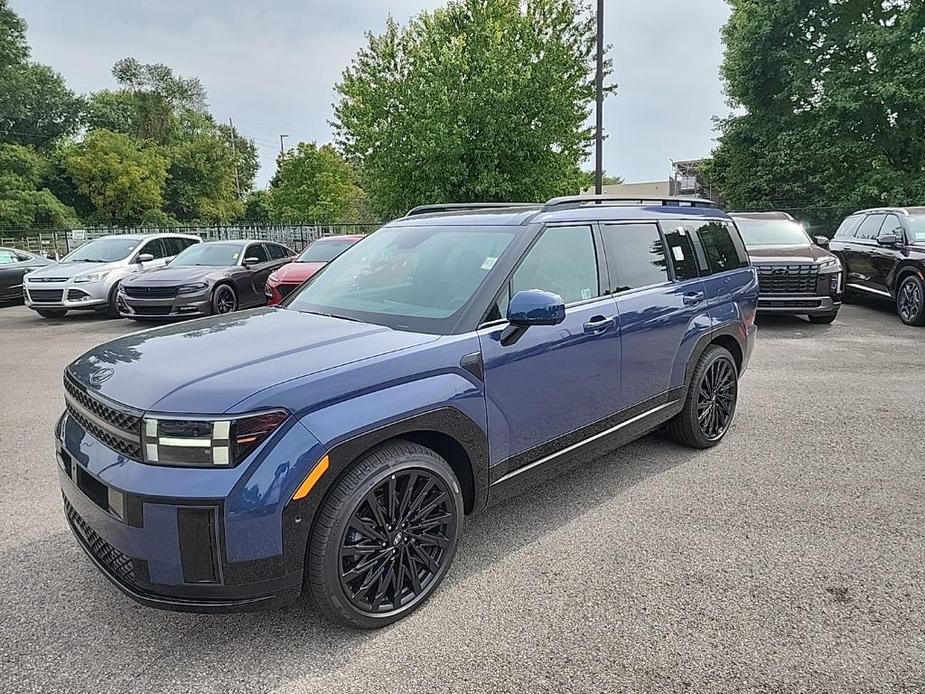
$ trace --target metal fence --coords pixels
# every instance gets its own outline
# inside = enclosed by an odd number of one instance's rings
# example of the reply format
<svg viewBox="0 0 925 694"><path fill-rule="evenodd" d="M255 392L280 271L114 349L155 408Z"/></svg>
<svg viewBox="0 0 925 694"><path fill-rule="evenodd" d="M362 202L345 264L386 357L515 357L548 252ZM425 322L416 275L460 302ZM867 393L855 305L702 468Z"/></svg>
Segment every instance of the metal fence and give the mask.
<svg viewBox="0 0 925 694"><path fill-rule="evenodd" d="M247 239L275 241L291 247L294 251L301 251L311 242L321 237L338 235L371 233L382 225L375 223L334 223L322 224L233 225L154 227L87 227L82 229L0 230L0 246L17 248L52 258L60 258L90 240L109 235L163 233L184 233L198 236L205 241Z"/></svg>

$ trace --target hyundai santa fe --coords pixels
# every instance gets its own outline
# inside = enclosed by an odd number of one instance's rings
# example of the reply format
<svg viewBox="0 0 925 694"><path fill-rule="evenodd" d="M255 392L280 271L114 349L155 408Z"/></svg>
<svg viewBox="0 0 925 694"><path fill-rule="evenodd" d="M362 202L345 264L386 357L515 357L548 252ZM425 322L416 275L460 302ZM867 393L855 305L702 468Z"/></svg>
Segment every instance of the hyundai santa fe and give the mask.
<svg viewBox="0 0 925 694"><path fill-rule="evenodd" d="M215 316L127 336L95 348L69 365L64 374L66 409L57 426L57 458L67 520L80 544L99 569L127 595L151 607L204 612L251 610L287 603L307 591L324 614L349 626L373 629L413 612L436 589L453 561L464 517L538 482L663 426L680 443L700 449L717 445L729 431L755 336L758 281L734 222L708 201L673 199L632 202L609 198L564 198L529 206L435 206L419 208L354 245L277 306Z"/></svg>

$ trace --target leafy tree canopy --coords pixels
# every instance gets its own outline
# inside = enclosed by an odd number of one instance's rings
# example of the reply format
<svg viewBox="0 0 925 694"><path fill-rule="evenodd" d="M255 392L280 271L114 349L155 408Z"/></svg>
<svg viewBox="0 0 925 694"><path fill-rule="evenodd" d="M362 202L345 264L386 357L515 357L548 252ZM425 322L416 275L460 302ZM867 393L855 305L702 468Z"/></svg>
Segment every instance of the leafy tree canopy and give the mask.
<svg viewBox="0 0 925 694"><path fill-rule="evenodd" d="M541 200L559 194L576 193L583 181L580 165L590 151L593 135L588 125L594 94L595 25L593 15L583 1L569 0L454 0L442 9L423 13L402 28L390 19L383 34L367 36L368 42L342 76L333 121L338 146L362 173L364 186L376 211L385 216L397 215L418 204L454 201L498 201Z"/></svg>
<svg viewBox="0 0 925 694"><path fill-rule="evenodd" d="M281 156L278 162L278 168L269 192L269 200L272 217L277 221L312 221L341 220L355 217L354 212L361 201L362 193L356 184L354 170L331 145L318 146L314 143L300 142L295 149Z"/></svg>
<svg viewBox="0 0 925 694"><path fill-rule="evenodd" d="M98 221L124 223L159 221L163 218L164 191L168 173L168 161L155 147L143 144L126 135L105 130L94 130L82 142L74 145L64 157L64 167L79 191L93 203Z"/></svg>
<svg viewBox="0 0 925 694"><path fill-rule="evenodd" d="M40 186L49 169L49 163L32 148L13 144L0 144L0 228L26 228L34 226L50 226L69 227L75 225L77 221L74 211L63 204L46 188Z"/></svg>
<svg viewBox="0 0 925 694"><path fill-rule="evenodd" d="M730 0L734 12L722 35L727 49L723 69L729 103L738 112L720 123L721 141L704 173L736 209L811 207L809 217L832 224L849 210L870 205L925 203L925 46L925 3L915 0L785 0Z"/></svg>

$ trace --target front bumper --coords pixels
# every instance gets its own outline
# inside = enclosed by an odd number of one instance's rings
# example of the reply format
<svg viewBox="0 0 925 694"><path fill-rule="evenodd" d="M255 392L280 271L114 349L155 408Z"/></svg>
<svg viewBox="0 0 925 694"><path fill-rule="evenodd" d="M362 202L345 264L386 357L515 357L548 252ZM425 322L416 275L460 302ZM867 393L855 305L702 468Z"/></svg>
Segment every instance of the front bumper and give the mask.
<svg viewBox="0 0 925 694"><path fill-rule="evenodd" d="M103 281L86 283L25 283L23 293L24 300L27 307L34 309L85 310L101 308L108 305L109 299L109 288Z"/></svg>
<svg viewBox="0 0 925 694"><path fill-rule="evenodd" d="M265 294L267 298L267 306L277 306L303 283L268 282L265 289Z"/></svg>
<svg viewBox="0 0 925 694"><path fill-rule="evenodd" d="M759 299L757 312L766 314L811 315L827 315L837 312L841 306L841 294L836 299L831 296L797 295L761 294Z"/></svg>
<svg viewBox="0 0 925 694"><path fill-rule="evenodd" d="M207 289L193 294L184 294L166 298L139 298L127 296L123 291L117 295L117 305L121 316L138 320L173 320L211 315L211 291Z"/></svg>
<svg viewBox="0 0 925 694"><path fill-rule="evenodd" d="M66 414L59 424L56 446L58 470L67 521L78 542L100 571L125 594L146 606L177 611L220 613L259 610L287 604L300 596L309 522L303 522L304 509L289 502L293 487L304 478L306 466L293 464L295 449L317 455L316 442L299 423L292 423L273 446L272 439L238 469L208 470L161 468L133 461L104 446L103 442L90 436L76 420ZM295 474L281 476L276 453L285 458ZM212 486L202 472L214 476L216 484Z"/></svg>

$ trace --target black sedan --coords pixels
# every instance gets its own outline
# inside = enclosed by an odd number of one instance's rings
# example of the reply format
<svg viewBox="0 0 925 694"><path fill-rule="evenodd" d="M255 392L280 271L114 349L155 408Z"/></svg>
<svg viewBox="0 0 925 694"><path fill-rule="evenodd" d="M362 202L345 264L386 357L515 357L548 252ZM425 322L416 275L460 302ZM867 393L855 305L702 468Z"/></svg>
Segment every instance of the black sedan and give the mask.
<svg viewBox="0 0 925 694"><path fill-rule="evenodd" d="M121 316L137 320L158 319L174 319L228 313L240 309L264 305L266 301L264 288L270 273L290 262L295 254L291 249L276 243L250 240L236 241L221 241L198 244L182 252L165 267L136 274L122 282L118 290L117 301Z"/></svg>
<svg viewBox="0 0 925 694"><path fill-rule="evenodd" d="M23 300L23 276L29 272L50 264L54 261L17 249L0 247L0 303L17 302Z"/></svg>

